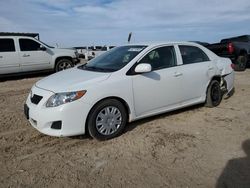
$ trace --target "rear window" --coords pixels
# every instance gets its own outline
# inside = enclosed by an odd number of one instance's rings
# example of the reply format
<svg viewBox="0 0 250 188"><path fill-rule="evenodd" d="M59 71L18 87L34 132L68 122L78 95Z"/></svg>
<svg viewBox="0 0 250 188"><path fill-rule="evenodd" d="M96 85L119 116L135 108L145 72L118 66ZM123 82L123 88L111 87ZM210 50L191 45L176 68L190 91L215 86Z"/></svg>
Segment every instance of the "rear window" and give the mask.
<svg viewBox="0 0 250 188"><path fill-rule="evenodd" d="M0 39L0 52L14 52L15 50L14 40L12 39Z"/></svg>

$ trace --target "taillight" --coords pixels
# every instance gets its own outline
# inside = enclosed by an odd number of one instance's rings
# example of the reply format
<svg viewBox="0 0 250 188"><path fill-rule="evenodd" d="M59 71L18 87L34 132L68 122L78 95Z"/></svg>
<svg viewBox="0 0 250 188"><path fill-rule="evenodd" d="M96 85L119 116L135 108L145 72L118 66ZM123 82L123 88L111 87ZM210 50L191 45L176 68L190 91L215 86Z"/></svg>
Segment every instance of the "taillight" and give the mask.
<svg viewBox="0 0 250 188"><path fill-rule="evenodd" d="M228 47L228 51L231 55L234 51L234 48L233 43L229 43L227 47Z"/></svg>
<svg viewBox="0 0 250 188"><path fill-rule="evenodd" d="M231 68L234 69L235 69L235 64L231 63Z"/></svg>

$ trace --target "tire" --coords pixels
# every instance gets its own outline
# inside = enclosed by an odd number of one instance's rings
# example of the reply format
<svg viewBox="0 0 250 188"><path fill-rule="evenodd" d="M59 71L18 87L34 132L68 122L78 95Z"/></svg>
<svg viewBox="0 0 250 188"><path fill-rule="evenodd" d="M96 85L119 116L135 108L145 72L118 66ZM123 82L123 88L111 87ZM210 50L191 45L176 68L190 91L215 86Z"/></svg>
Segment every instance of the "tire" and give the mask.
<svg viewBox="0 0 250 188"><path fill-rule="evenodd" d="M113 99L108 99L98 103L93 107L88 116L87 123L88 133L89 131L90 136L98 140L107 140L115 137L121 134L127 122L127 116L128 116L125 108L123 104L117 100Z"/></svg>
<svg viewBox="0 0 250 188"><path fill-rule="evenodd" d="M209 85L207 91L205 106L208 107L215 107L219 105L222 99L222 92L220 87L220 83L216 80L212 80Z"/></svg>
<svg viewBox="0 0 250 188"><path fill-rule="evenodd" d="M55 68L55 72L58 72L69 68L73 67L73 65L72 61L71 61L68 59L63 59L59 60L56 64Z"/></svg>
<svg viewBox="0 0 250 188"><path fill-rule="evenodd" d="M247 66L248 58L247 54L245 54L238 56L238 57L235 63L235 69L233 70L238 71L245 71Z"/></svg>

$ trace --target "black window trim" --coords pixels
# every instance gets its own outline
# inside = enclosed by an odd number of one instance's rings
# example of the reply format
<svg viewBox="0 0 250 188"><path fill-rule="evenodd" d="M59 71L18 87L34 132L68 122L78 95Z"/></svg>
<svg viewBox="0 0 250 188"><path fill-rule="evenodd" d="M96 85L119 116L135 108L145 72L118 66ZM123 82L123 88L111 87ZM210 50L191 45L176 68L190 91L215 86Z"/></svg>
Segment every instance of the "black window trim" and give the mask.
<svg viewBox="0 0 250 188"><path fill-rule="evenodd" d="M0 38L0 40L3 39L8 39L13 41L13 43L14 51L0 51L0 53L12 53L18 51L16 49L15 42L14 38L8 38L10 37L7 38L3 37L5 38Z"/></svg>
<svg viewBox="0 0 250 188"><path fill-rule="evenodd" d="M143 73L138 73L134 72L135 68L146 55L152 51L159 48L164 47L173 47L174 51L175 58L176 62L176 65L175 66L162 68L151 70L153 71L151 72L160 70L164 69L171 68L179 66L178 63L177 55L175 46L177 45L175 44L162 44L164 45L153 46L155 47L151 48L144 52L144 53L131 67L126 73L127 76L131 76L141 74Z"/></svg>
<svg viewBox="0 0 250 188"><path fill-rule="evenodd" d="M199 47L194 45L184 44L178 44L178 47L180 55L182 62L182 64L176 65L178 66L182 66L196 64L198 63L211 62L211 60L205 51ZM183 60L181 53L180 46L182 46L195 47L199 49L207 56L208 60L209 61L204 61L192 63L186 64L183 63Z"/></svg>
<svg viewBox="0 0 250 188"><path fill-rule="evenodd" d="M18 37L18 41L20 52L26 52L28 51L21 50L20 40L24 39L29 40L31 40L39 44L40 44L40 47L42 45L43 46L41 43L36 40L35 40L31 38L20 37L19 39ZM27 50L30 51L35 52L36 51L40 51L38 50Z"/></svg>

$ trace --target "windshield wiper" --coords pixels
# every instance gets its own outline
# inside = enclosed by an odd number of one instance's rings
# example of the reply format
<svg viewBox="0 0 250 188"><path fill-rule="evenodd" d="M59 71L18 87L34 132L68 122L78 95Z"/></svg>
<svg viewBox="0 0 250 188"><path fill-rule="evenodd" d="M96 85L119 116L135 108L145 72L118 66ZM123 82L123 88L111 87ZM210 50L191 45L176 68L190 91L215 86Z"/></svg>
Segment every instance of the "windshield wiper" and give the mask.
<svg viewBox="0 0 250 188"><path fill-rule="evenodd" d="M104 72L112 72L117 71L115 69L105 68L98 67L92 66L87 66L87 64L84 65L80 67L78 67L84 70L91 70L101 72L99 71Z"/></svg>

